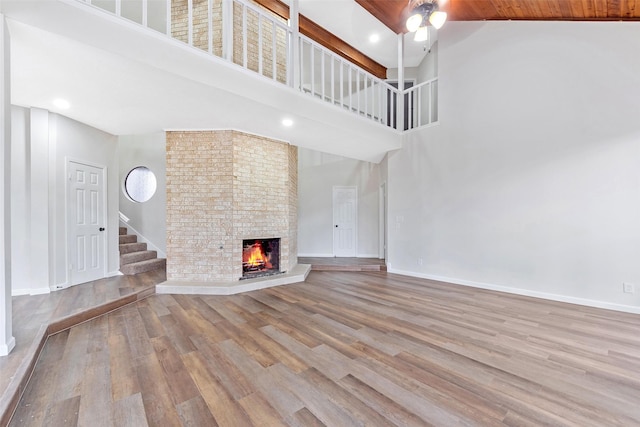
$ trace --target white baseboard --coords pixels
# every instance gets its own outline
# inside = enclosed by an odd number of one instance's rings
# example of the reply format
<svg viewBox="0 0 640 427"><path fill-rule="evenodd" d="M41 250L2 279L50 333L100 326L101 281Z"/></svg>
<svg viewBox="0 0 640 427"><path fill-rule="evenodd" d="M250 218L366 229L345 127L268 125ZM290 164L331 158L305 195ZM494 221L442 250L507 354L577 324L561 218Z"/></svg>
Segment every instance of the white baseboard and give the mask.
<svg viewBox="0 0 640 427"><path fill-rule="evenodd" d="M12 336L6 344L4 344L0 345L0 356L6 356L12 351L15 346L15 337Z"/></svg>
<svg viewBox="0 0 640 427"><path fill-rule="evenodd" d="M115 271L109 272L108 272L106 276L107 277L113 277L121 275L123 275L123 273L118 270Z"/></svg>
<svg viewBox="0 0 640 427"><path fill-rule="evenodd" d="M388 265L388 272L408 276L472 287L538 298L586 306L630 313L640 314L640 307L606 302L581 298L522 289L466 280L407 271L395 269Z"/></svg>
<svg viewBox="0 0 640 427"><path fill-rule="evenodd" d="M24 289L12 289L12 296L33 295L49 294L51 291L49 287L44 287L46 288L27 289L23 288Z"/></svg>

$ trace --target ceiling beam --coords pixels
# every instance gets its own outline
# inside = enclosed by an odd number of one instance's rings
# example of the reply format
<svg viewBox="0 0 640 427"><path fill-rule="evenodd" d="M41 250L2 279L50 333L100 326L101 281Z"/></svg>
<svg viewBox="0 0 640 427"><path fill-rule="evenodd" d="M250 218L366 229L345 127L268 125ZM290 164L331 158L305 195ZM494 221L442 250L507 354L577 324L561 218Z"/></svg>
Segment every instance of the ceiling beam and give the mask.
<svg viewBox="0 0 640 427"><path fill-rule="evenodd" d="M304 16L305 15L299 15L299 32L315 41L340 56L346 59L379 78L386 79L387 69L383 66L322 27ZM289 19L289 6L279 0L256 0L254 1L277 15L285 19Z"/></svg>

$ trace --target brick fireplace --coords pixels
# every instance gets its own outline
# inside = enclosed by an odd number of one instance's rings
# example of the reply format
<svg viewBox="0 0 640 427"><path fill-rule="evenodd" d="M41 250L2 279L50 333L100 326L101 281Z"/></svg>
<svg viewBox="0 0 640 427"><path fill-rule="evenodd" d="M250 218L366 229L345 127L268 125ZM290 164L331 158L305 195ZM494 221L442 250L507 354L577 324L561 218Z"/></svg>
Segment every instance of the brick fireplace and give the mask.
<svg viewBox="0 0 640 427"><path fill-rule="evenodd" d="M171 131L166 133L167 181L167 282L213 283L238 281L243 275L243 241L278 239L278 269L284 273L297 265L297 147L279 141L231 130L216 131Z"/></svg>

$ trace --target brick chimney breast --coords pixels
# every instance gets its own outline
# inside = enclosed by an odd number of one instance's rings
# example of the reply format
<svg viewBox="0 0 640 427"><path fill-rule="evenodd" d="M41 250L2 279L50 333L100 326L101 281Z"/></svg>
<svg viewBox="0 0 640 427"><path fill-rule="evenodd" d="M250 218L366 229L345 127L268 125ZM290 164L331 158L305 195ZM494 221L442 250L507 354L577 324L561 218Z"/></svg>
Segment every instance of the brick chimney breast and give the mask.
<svg viewBox="0 0 640 427"><path fill-rule="evenodd" d="M231 130L216 131L171 131L166 133L167 183L167 280L187 282L226 282L238 280L242 275L242 239L280 238L280 271L290 271L297 263L297 147L284 142Z"/></svg>

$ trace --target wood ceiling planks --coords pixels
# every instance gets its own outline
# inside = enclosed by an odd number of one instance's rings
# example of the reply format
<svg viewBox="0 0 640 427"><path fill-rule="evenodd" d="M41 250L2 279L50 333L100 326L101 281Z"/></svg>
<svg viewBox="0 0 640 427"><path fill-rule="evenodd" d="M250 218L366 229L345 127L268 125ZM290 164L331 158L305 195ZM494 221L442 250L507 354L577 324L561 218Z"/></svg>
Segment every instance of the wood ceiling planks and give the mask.
<svg viewBox="0 0 640 427"><path fill-rule="evenodd" d="M409 8L408 5L409 4L408 0L355 0L357 3L397 34L406 32L405 22L408 17Z"/></svg>
<svg viewBox="0 0 640 427"><path fill-rule="evenodd" d="M640 20L640 0L442 0L440 9L448 13L448 19L454 21L495 20L578 20L582 21L621 20L636 21ZM404 22L408 12L408 0L354 0L396 33L405 32Z"/></svg>

